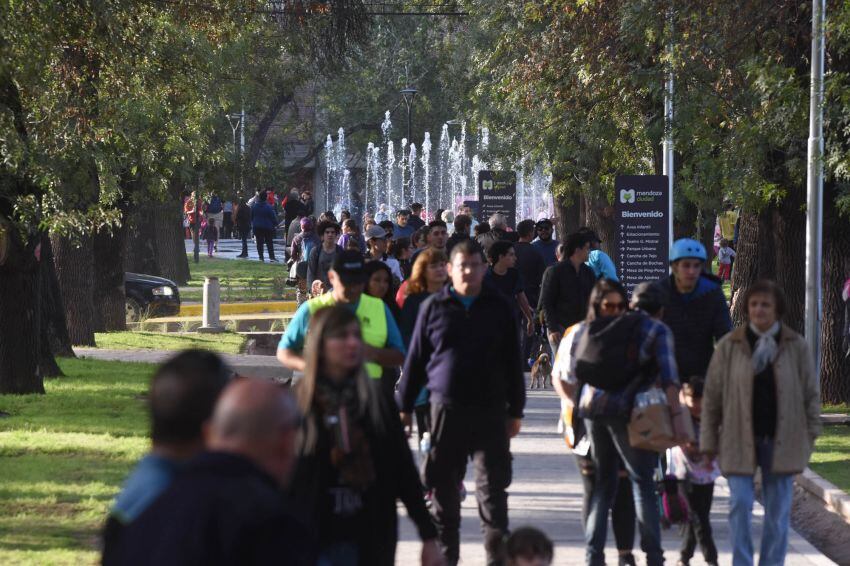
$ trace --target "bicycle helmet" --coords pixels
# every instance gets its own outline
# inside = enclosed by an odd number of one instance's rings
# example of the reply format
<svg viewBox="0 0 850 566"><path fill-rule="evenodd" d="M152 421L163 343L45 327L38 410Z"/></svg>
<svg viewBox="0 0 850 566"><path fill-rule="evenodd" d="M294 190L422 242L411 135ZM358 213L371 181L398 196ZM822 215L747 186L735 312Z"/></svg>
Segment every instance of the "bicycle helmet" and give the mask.
<svg viewBox="0 0 850 566"><path fill-rule="evenodd" d="M693 239L687 238L683 238L675 241L671 249L670 258L671 263L682 259L689 258L698 259L703 261L707 261L707 254L703 244Z"/></svg>

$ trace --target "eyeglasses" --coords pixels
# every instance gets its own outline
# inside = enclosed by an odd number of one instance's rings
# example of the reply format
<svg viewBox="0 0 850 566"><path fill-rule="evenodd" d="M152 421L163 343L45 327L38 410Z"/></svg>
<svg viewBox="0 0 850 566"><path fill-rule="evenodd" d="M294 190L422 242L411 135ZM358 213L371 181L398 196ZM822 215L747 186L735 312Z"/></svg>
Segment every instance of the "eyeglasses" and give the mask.
<svg viewBox="0 0 850 566"><path fill-rule="evenodd" d="M626 304L623 302L610 303L608 302L604 302L600 305L603 310L615 311L614 310L621 312L626 310Z"/></svg>

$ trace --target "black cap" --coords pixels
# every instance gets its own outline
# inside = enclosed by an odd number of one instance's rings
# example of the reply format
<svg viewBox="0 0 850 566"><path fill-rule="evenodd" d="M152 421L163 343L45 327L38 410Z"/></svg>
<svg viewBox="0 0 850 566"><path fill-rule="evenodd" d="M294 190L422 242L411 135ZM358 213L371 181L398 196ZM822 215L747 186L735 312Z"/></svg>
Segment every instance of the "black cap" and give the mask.
<svg viewBox="0 0 850 566"><path fill-rule="evenodd" d="M350 284L355 284L362 283L365 277L364 266L364 260L362 256L359 252L352 250L345 250L343 251L337 251L332 264L332 269L339 276L343 283Z"/></svg>
<svg viewBox="0 0 850 566"><path fill-rule="evenodd" d="M637 285L633 290L631 300L631 306L634 308L640 308L651 315L655 314L668 303L668 296L666 291L658 282L645 282Z"/></svg>
<svg viewBox="0 0 850 566"><path fill-rule="evenodd" d="M599 243L603 243L602 242L597 233L591 229L585 227L578 230L587 236L587 241Z"/></svg>

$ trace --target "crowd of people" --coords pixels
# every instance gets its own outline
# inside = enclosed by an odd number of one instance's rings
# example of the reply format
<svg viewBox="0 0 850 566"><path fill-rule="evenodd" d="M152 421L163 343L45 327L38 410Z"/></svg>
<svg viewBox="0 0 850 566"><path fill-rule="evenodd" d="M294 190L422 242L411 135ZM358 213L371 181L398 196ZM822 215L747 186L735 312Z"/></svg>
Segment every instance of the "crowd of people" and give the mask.
<svg viewBox="0 0 850 566"><path fill-rule="evenodd" d="M428 222L415 202L389 220L385 206L359 223L325 212L315 219L305 208L293 207L288 232L290 272L297 282L299 306L280 340L276 358L295 373L287 388L248 378L233 379L215 354L188 351L162 366L152 380L150 398L153 448L131 475L107 519L103 563L284 563L340 566L394 564L398 533L397 500L402 502L422 541L421 564L457 564L460 559L460 512L467 462L471 460L487 564L550 564L554 547L545 534L532 527L510 530L508 492L513 477L511 439L520 434L526 401L526 372L546 357L554 361L551 377L562 404L558 421L578 465L584 492L582 512L587 565L603 565L610 516L620 564L635 564L635 534L650 566L663 564L662 521L683 523L678 565L688 565L698 545L708 565L719 561L709 521L715 481L723 473L732 492L729 519L734 565L753 565L752 519L755 475L760 470L765 511L760 563L782 565L787 547L793 476L805 468L820 425L819 386L807 343L781 320L786 306L781 288L764 280L746 289L747 324L734 329L720 278L710 273L706 248L698 241L680 238L672 246L669 278L641 284L628 294L594 230L583 228L557 241L551 220L523 220L512 230L502 213L478 224L468 210L442 211ZM649 397L656 390L670 423L668 450L647 447L631 437L631 419L639 398ZM658 503L661 479L674 483L689 512L677 519ZM415 428L420 443L419 467L408 442ZM250 207L253 219L268 202L261 193Z"/></svg>

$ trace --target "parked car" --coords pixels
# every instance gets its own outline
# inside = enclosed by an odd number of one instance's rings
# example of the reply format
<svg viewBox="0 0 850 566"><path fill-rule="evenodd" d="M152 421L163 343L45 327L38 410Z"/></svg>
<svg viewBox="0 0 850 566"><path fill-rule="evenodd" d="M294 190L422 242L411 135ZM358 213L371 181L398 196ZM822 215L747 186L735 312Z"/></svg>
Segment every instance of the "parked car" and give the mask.
<svg viewBox="0 0 850 566"><path fill-rule="evenodd" d="M148 317L171 316L179 313L181 304L178 286L174 282L164 278L148 275L126 272L124 277L125 283L126 307L127 313L126 322L136 322Z"/></svg>

